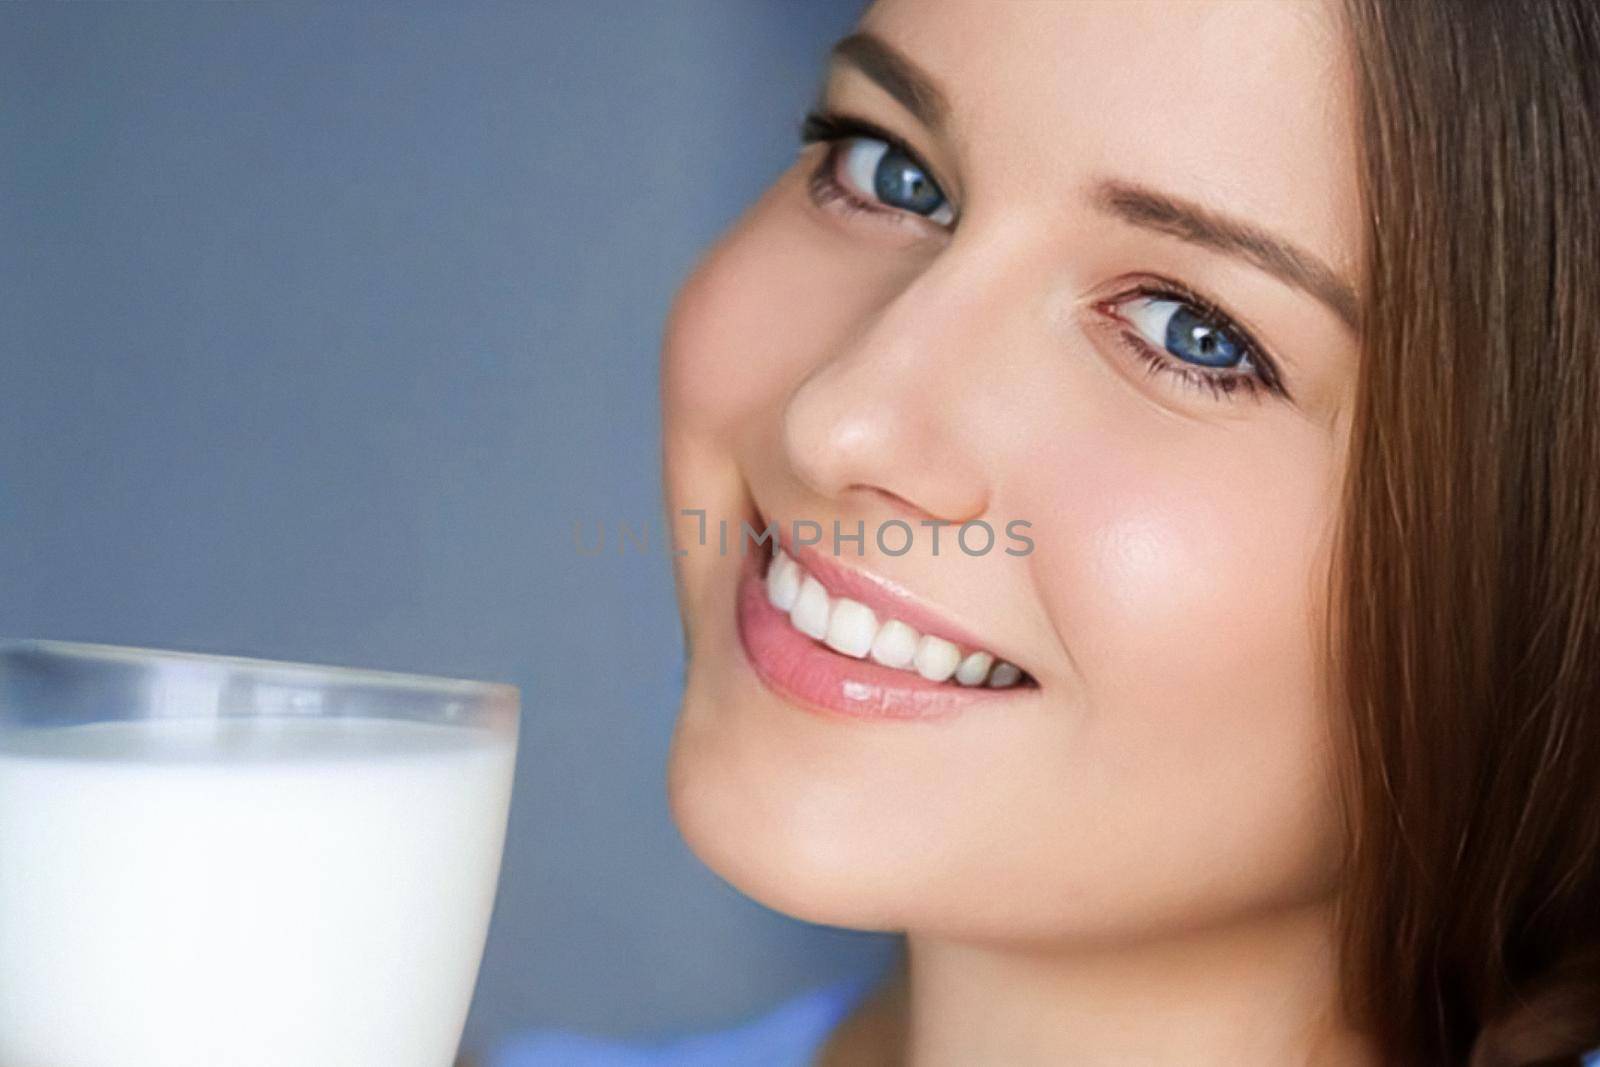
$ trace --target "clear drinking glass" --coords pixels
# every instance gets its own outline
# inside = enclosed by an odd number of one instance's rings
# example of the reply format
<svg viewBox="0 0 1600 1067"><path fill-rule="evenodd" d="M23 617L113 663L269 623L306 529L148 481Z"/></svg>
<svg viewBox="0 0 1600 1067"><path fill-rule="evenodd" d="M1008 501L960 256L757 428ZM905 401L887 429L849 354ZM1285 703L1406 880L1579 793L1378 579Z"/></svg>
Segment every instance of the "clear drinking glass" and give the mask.
<svg viewBox="0 0 1600 1067"><path fill-rule="evenodd" d="M253 659L46 641L0 641L0 1064L15 1067L448 1067L456 1054L479 966L498 877L517 743L519 692L514 686Z"/></svg>

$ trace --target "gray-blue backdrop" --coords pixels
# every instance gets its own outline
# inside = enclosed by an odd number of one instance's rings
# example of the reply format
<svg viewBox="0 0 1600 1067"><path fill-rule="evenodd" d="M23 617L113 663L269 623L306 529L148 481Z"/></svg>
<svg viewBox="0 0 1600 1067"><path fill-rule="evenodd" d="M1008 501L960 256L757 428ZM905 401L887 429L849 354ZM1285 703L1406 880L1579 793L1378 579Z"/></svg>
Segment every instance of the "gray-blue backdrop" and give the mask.
<svg viewBox="0 0 1600 1067"><path fill-rule="evenodd" d="M216 651L508 680L522 686L525 714L520 769L500 896L468 1036L476 1044L523 1025L561 1025L622 1034L728 1023L809 984L881 967L886 940L793 922L744 899L696 862L664 810L663 766L682 668L677 618L664 554L581 559L573 549L572 521L659 523L657 345L670 297L697 254L794 157L797 121L817 83L825 46L853 22L862 0L577 0L510 6L4 5L0 27L0 633Z"/></svg>

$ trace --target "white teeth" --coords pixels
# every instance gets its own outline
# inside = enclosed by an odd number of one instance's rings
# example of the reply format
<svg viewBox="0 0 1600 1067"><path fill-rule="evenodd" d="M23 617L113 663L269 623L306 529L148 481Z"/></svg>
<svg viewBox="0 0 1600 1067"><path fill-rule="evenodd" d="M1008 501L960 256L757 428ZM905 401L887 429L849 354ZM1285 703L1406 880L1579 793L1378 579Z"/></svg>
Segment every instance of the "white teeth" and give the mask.
<svg viewBox="0 0 1600 1067"><path fill-rule="evenodd" d="M930 635L924 635L919 642L914 658L914 666L919 674L930 681L944 681L951 677L957 668L962 658L956 645L943 639Z"/></svg>
<svg viewBox="0 0 1600 1067"><path fill-rule="evenodd" d="M988 686L996 688L1002 688L1011 686L1019 682L1022 671L1014 665L1004 661L999 661L994 667L989 677Z"/></svg>
<svg viewBox="0 0 1600 1067"><path fill-rule="evenodd" d="M780 549L770 564L767 579L767 592L769 601L778 611L787 613L793 608L800 592L802 572L798 563Z"/></svg>
<svg viewBox="0 0 1600 1067"><path fill-rule="evenodd" d="M963 686L974 686L981 685L988 674L994 658L992 654L982 651L974 651L961 660L955 672L956 681Z"/></svg>
<svg viewBox="0 0 1600 1067"><path fill-rule="evenodd" d="M930 681L943 682L952 679L961 686L1003 688L1017 684L1022 677L1021 669L982 650L974 650L964 655L955 643L932 635L924 635L900 620L888 619L880 623L872 608L846 597L830 597L824 586L783 549L775 548L765 581L767 601L777 610L787 614L792 627L842 654L857 658L869 657L885 667L916 672Z"/></svg>
<svg viewBox="0 0 1600 1067"><path fill-rule="evenodd" d="M806 575L801 583L797 597L790 610L790 621L794 627L809 636L819 640L826 636L830 611L830 600L824 588L813 576Z"/></svg>
<svg viewBox="0 0 1600 1067"><path fill-rule="evenodd" d="M824 642L830 647L844 654L858 658L864 657L872 646L878 629L877 619L872 610L861 603L842 597L835 600L829 615Z"/></svg>
<svg viewBox="0 0 1600 1067"><path fill-rule="evenodd" d="M871 658L882 665L899 669L907 669L911 667L920 638L918 632L900 620L890 619L882 625L873 641L870 652Z"/></svg>

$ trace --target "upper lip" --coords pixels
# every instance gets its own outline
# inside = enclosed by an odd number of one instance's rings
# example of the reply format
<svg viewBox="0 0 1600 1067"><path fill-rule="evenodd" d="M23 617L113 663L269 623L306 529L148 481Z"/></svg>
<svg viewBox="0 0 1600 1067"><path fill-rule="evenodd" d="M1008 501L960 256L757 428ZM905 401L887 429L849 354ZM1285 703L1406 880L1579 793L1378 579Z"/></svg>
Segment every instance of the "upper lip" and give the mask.
<svg viewBox="0 0 1600 1067"><path fill-rule="evenodd" d="M937 609L899 584L863 568L847 565L810 545L794 546L789 531L779 524L775 537L783 550L798 562L806 573L816 578L830 596L843 596L869 607L881 619L897 619L923 634L942 638L961 647L964 652L982 649L1025 670L1023 665L1001 653L994 645L948 619Z"/></svg>

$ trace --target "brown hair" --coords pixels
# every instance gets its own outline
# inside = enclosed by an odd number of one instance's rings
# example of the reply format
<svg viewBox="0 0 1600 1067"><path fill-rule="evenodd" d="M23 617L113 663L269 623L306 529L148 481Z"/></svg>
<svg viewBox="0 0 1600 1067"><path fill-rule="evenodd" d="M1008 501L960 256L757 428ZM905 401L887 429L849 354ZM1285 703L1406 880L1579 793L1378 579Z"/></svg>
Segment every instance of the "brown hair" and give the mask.
<svg viewBox="0 0 1600 1067"><path fill-rule="evenodd" d="M1343 983L1352 1014L1393 1064L1576 1065L1582 1052L1600 1047L1600 5L1594 0L1348 0L1363 136L1367 255L1362 372L1351 447L1337 583L1338 700L1347 708L1344 772L1350 853L1340 905Z"/></svg>

